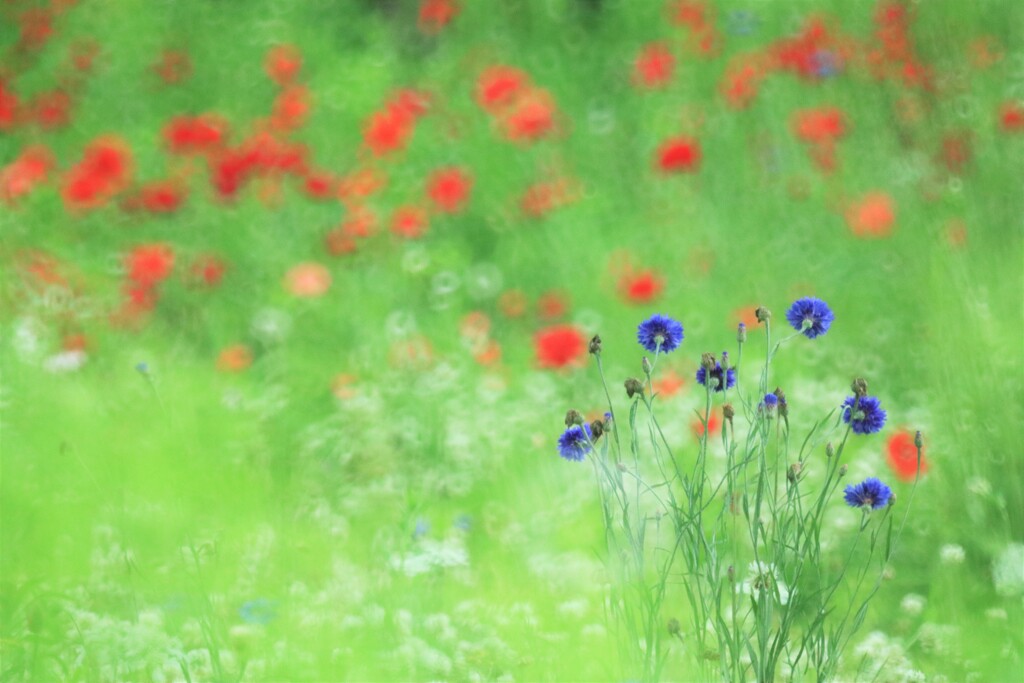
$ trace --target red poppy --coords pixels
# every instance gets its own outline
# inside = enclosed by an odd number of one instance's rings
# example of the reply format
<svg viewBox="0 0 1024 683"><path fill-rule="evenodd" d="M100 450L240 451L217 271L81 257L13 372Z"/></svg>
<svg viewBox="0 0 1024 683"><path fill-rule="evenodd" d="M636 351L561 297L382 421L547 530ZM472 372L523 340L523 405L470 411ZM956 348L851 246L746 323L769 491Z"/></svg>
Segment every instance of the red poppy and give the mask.
<svg viewBox="0 0 1024 683"><path fill-rule="evenodd" d="M125 188L130 180L132 161L130 151L126 144L118 138L111 136L102 136L87 145L81 161L69 171L63 183L62 194L66 207L77 209L92 208L102 204Z"/></svg>
<svg viewBox="0 0 1024 683"><path fill-rule="evenodd" d="M171 274L175 260L174 250L167 244L158 243L136 246L125 258L126 277L143 290L149 290L167 278Z"/></svg>
<svg viewBox="0 0 1024 683"><path fill-rule="evenodd" d="M707 23L709 17L706 4L701 0L676 0L668 5L670 20L677 25L686 26L693 30L697 30L703 28Z"/></svg>
<svg viewBox="0 0 1024 683"><path fill-rule="evenodd" d="M536 333L534 338L537 364L542 368L556 369L569 367L581 364L587 352L587 345L585 337L576 327L569 325L555 325L546 328Z"/></svg>
<svg viewBox="0 0 1024 683"><path fill-rule="evenodd" d="M684 378L671 369L663 372L659 371L659 376L653 383L654 392L664 399L676 395L685 386L686 382Z"/></svg>
<svg viewBox="0 0 1024 683"><path fill-rule="evenodd" d="M244 371L253 363L253 354L249 347L243 344L233 344L221 350L216 363L217 370L222 372L233 373Z"/></svg>
<svg viewBox="0 0 1024 683"><path fill-rule="evenodd" d="M650 89L664 87L671 79L675 64L675 58L665 43L652 43L643 48L634 63L633 81L637 86Z"/></svg>
<svg viewBox="0 0 1024 683"><path fill-rule="evenodd" d="M406 239L417 239L421 237L428 231L429 221L426 211L419 207L411 206L405 206L397 208L392 216L391 225L391 232L397 236Z"/></svg>
<svg viewBox="0 0 1024 683"><path fill-rule="evenodd" d="M820 107L822 108L800 110L795 113L793 120L793 129L796 136L805 142L817 144L831 142L843 137L846 131L846 123L844 114L840 109L833 107Z"/></svg>
<svg viewBox="0 0 1024 683"><path fill-rule="evenodd" d="M39 184L46 181L50 170L54 164L54 158L49 149L43 146L35 145L25 148L17 158L6 166L0 169L0 201L10 203L27 194Z"/></svg>
<svg viewBox="0 0 1024 683"><path fill-rule="evenodd" d="M151 213L158 214L173 213L179 208L186 198L187 193L185 189L179 182L172 180L150 182L140 188L138 200L141 208Z"/></svg>
<svg viewBox="0 0 1024 683"><path fill-rule="evenodd" d="M302 65L302 56L298 49L291 45L280 45L272 47L268 52L264 62L264 69L269 78L281 87L288 86L296 80Z"/></svg>
<svg viewBox="0 0 1024 683"><path fill-rule="evenodd" d="M294 85L283 89L274 100L271 124L277 130L289 131L301 127L305 122L311 106L311 100L307 87L300 85Z"/></svg>
<svg viewBox="0 0 1024 683"><path fill-rule="evenodd" d="M638 272L628 272L619 280L619 292L629 303L642 304L651 302L657 299L663 291L664 281L662 277L653 270L645 270Z"/></svg>
<svg viewBox="0 0 1024 683"><path fill-rule="evenodd" d="M569 308L569 304L565 295L556 291L552 291L543 293L538 299L537 304L538 314L541 319L549 321L561 318L567 314Z"/></svg>
<svg viewBox="0 0 1024 683"><path fill-rule="evenodd" d="M492 114L504 109L514 103L529 85L529 78L526 73L513 67L499 65L488 68L479 77L477 83L476 100L481 107Z"/></svg>
<svg viewBox="0 0 1024 683"><path fill-rule="evenodd" d="M916 478L918 471L918 462L917 451L914 441L914 435L907 431L901 430L890 437L887 446L887 461L897 478L903 481L912 481ZM928 464L924 457L923 448L920 463L920 473L925 474L928 469Z"/></svg>
<svg viewBox="0 0 1024 683"><path fill-rule="evenodd" d="M721 421L718 416L717 412L712 412L707 422L707 426L709 435L715 435L720 431L721 425ZM705 427L703 422L698 418L694 418L691 422L691 430L694 436L698 438L704 435Z"/></svg>
<svg viewBox="0 0 1024 683"><path fill-rule="evenodd" d="M454 0L421 0L418 16L418 26L422 32L432 35L438 33L458 15L460 10L459 4Z"/></svg>
<svg viewBox="0 0 1024 683"><path fill-rule="evenodd" d="M16 125L18 121L20 112L20 106L19 99L4 78L0 75L0 131L7 131L13 129Z"/></svg>
<svg viewBox="0 0 1024 683"><path fill-rule="evenodd" d="M335 197L337 190L338 182L331 174L324 172L310 171L304 176L302 184L302 190L309 198L317 200L327 200Z"/></svg>
<svg viewBox="0 0 1024 683"><path fill-rule="evenodd" d="M215 255L209 254L204 254L196 258L191 265L189 269L191 281L197 284L212 288L218 286L222 280L227 269L226 265L222 259Z"/></svg>
<svg viewBox="0 0 1024 683"><path fill-rule="evenodd" d="M727 68L719 89L729 105L736 109L742 109L748 106L757 95L759 85L765 74L765 68L760 59L751 59L747 57L732 64Z"/></svg>
<svg viewBox="0 0 1024 683"><path fill-rule="evenodd" d="M406 111L398 108L389 108L372 114L364 131L364 143L375 156L382 156L403 149L406 145L412 133L413 127L413 119Z"/></svg>
<svg viewBox="0 0 1024 683"><path fill-rule="evenodd" d="M1008 133L1013 132L1017 133L1024 132L1024 106L1016 102L1007 102L1000 105L999 116L999 123L1003 131ZM0 127L2 127L2 122L0 122Z"/></svg>
<svg viewBox="0 0 1024 683"><path fill-rule="evenodd" d="M163 129L163 137L169 151L174 154L187 154L208 152L217 149L226 141L228 130L228 123L216 114L206 114L193 117L179 116L172 119Z"/></svg>
<svg viewBox="0 0 1024 683"><path fill-rule="evenodd" d="M877 191L866 194L860 201L852 203L846 210L846 220L849 228L855 236L864 238L873 237L879 238L889 236L893 229L895 221L895 207L892 199L887 193Z"/></svg>
<svg viewBox="0 0 1024 683"><path fill-rule="evenodd" d="M330 287L332 280L330 273L324 266L316 263L300 263L289 270L286 274L284 281L285 289L294 296L305 298L319 297L327 292Z"/></svg>
<svg viewBox="0 0 1024 683"><path fill-rule="evenodd" d="M507 138L514 141L529 142L534 142L551 132L554 126L555 106L551 97L545 90L535 90L518 99L513 107L502 120L502 125Z"/></svg>
<svg viewBox="0 0 1024 683"><path fill-rule="evenodd" d="M701 158L701 149L699 144L694 138L683 136L668 140L659 147L656 157L657 166L662 171L668 173L672 172L683 173L697 171Z"/></svg>
<svg viewBox="0 0 1024 683"><path fill-rule="evenodd" d="M461 169L454 167L434 171L427 180L427 193L437 210L446 213L454 213L460 211L468 200L469 195L473 182L471 177Z"/></svg>

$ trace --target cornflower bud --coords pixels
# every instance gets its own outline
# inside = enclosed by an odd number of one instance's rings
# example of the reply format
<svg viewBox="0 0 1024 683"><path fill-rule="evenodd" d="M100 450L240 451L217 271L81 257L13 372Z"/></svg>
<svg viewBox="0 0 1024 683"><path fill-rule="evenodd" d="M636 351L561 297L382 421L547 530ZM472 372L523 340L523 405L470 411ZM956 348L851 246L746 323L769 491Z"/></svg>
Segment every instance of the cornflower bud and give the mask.
<svg viewBox="0 0 1024 683"><path fill-rule="evenodd" d="M701 357L701 365L708 373L712 372L715 368L716 362L714 354L708 353L703 353Z"/></svg>
<svg viewBox="0 0 1024 683"><path fill-rule="evenodd" d="M565 417L565 423L566 427L570 427L574 425L582 425L584 422L582 415L574 409L567 410Z"/></svg>
<svg viewBox="0 0 1024 683"><path fill-rule="evenodd" d="M895 506L897 497L895 493L894 493L892 494L891 494L887 504L890 508L891 507Z"/></svg>
<svg viewBox="0 0 1024 683"><path fill-rule="evenodd" d="M651 364L648 358L645 355L642 359L642 369L645 375L649 377L653 369Z"/></svg>
<svg viewBox="0 0 1024 683"><path fill-rule="evenodd" d="M643 396L643 385L637 378L628 378L624 384L627 393L627 397L632 398L636 395Z"/></svg>
<svg viewBox="0 0 1024 683"><path fill-rule="evenodd" d="M792 483L796 483L797 480L802 471L802 463L798 462L791 465L787 472L787 479Z"/></svg>
<svg viewBox="0 0 1024 683"><path fill-rule="evenodd" d="M680 622L676 618L672 618L668 620L667 625L668 634L673 635L679 635L681 628Z"/></svg>
<svg viewBox="0 0 1024 683"><path fill-rule="evenodd" d="M773 392L778 399L777 409L779 416L784 418L788 417L788 405L784 391L780 388L777 387L774 392Z"/></svg>
<svg viewBox="0 0 1024 683"><path fill-rule="evenodd" d="M747 332L745 323L739 322L737 330L737 343L741 344L745 343L747 336Z"/></svg>
<svg viewBox="0 0 1024 683"><path fill-rule="evenodd" d="M601 420L597 419L592 422L590 426L593 439L595 441L603 435L604 431L604 424Z"/></svg>
<svg viewBox="0 0 1024 683"><path fill-rule="evenodd" d="M835 456L835 450L831 442L828 442L825 447L826 457L831 458Z"/></svg>
<svg viewBox="0 0 1024 683"><path fill-rule="evenodd" d="M855 396L862 397L867 395L868 388L866 380L862 378L855 378L852 383L851 388Z"/></svg>
<svg viewBox="0 0 1024 683"><path fill-rule="evenodd" d="M755 315L758 322L762 323L766 323L771 319L771 313L766 307L760 306L755 309Z"/></svg>
<svg viewBox="0 0 1024 683"><path fill-rule="evenodd" d="M919 450L923 448L923 439L922 432L919 430L915 433L914 442L915 447Z"/></svg>
<svg viewBox="0 0 1024 683"><path fill-rule="evenodd" d="M845 476L847 474L848 470L848 466L844 463L840 468L838 472L838 476L841 478Z"/></svg>
<svg viewBox="0 0 1024 683"><path fill-rule="evenodd" d="M590 341L588 349L589 353L593 355L600 355L602 348L602 341L599 335L595 334Z"/></svg>
<svg viewBox="0 0 1024 683"><path fill-rule="evenodd" d="M731 403L727 403L722 406L722 412L724 420L731 423L735 415L735 411Z"/></svg>

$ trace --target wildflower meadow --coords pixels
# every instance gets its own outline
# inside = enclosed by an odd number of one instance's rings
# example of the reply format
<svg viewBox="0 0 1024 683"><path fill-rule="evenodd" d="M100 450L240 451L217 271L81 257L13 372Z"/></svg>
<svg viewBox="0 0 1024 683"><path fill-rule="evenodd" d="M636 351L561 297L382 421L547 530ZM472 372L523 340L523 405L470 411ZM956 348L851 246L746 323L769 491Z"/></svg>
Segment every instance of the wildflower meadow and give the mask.
<svg viewBox="0 0 1024 683"><path fill-rule="evenodd" d="M0 680L172 683L275 681L624 681L1014 683L1024 678L1024 2L995 0L0 0Z"/></svg>

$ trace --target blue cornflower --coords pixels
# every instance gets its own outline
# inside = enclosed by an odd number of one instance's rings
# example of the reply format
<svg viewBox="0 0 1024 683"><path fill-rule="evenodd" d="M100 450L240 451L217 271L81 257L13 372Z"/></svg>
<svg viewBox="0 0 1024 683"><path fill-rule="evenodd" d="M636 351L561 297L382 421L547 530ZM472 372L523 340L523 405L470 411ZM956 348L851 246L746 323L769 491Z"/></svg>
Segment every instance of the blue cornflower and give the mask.
<svg viewBox="0 0 1024 683"><path fill-rule="evenodd" d="M881 408L879 398L871 396L863 396L859 397L851 396L846 399L843 404L844 410L842 418L845 424L850 424L854 433L859 434L868 434L880 432L886 421L887 412ZM856 411L852 410L856 403Z"/></svg>
<svg viewBox="0 0 1024 683"><path fill-rule="evenodd" d="M658 352L660 344L660 352L667 353L677 348L684 338L684 331L681 323L673 319L656 313L648 319L639 324L637 334L638 342L647 350L652 353Z"/></svg>
<svg viewBox="0 0 1024 683"><path fill-rule="evenodd" d="M558 451L560 456L571 461L582 461L587 453L591 451L590 440L592 437L591 429L588 423L583 425L574 425L566 429L558 440Z"/></svg>
<svg viewBox="0 0 1024 683"><path fill-rule="evenodd" d="M892 495L891 489L877 478L871 477L856 485L850 484L844 490L844 498L848 505L855 508L866 507L877 509L885 507L888 503Z"/></svg>
<svg viewBox="0 0 1024 683"><path fill-rule="evenodd" d="M710 371L712 383L711 386L714 391L721 392L734 387L736 382L736 369L731 367L724 370L720 363L716 361L714 369ZM705 367L701 366L696 373L696 381L701 385L706 385L707 379L707 371Z"/></svg>
<svg viewBox="0 0 1024 683"><path fill-rule="evenodd" d="M770 411L776 407L778 403L778 397L773 393L769 393L764 396L763 401L765 408Z"/></svg>
<svg viewBox="0 0 1024 683"><path fill-rule="evenodd" d="M818 298L805 297L794 302L786 314L787 320L793 328L802 333L810 340L827 332L835 317L827 304Z"/></svg>

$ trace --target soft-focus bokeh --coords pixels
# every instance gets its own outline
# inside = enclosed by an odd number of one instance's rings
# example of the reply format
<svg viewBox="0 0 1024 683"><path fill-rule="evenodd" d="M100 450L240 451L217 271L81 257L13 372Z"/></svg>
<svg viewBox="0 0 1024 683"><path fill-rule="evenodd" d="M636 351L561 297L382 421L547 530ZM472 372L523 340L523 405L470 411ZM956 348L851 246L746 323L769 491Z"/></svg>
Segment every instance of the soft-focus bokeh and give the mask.
<svg viewBox="0 0 1024 683"><path fill-rule="evenodd" d="M806 295L828 300L837 317L827 336L788 344L774 369L796 425L809 425L843 401L853 377L864 376L889 411L887 428L853 443L850 479L881 476L907 505L914 472L912 433L924 431L926 464L899 549L846 662L843 681L1012 681L1024 677L1024 487L1022 365L1024 339L1024 4L1013 0L821 1L687 0L5 0L0 3L0 542L0 678L25 681L616 680L636 678L619 659L621 637L606 617L601 515L591 468L559 458L555 446L567 407L598 416L605 402L585 341L600 331L612 387L641 370L635 325L655 311L684 321L685 345L659 365L660 413L681 453L694 452L702 392L692 390L701 352L734 349L737 322L751 326L751 348L764 352L752 309L765 304L780 327L789 302ZM697 658L684 637L667 661L666 679L691 680ZM831 542L841 545L857 520L837 504ZM663 611L686 624L680 598Z"/></svg>

